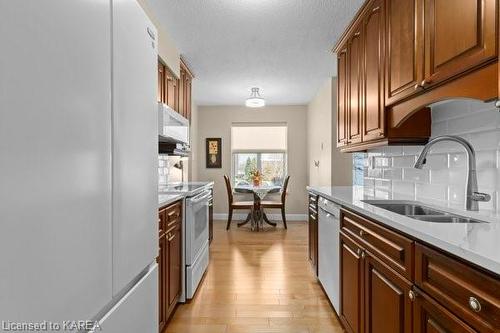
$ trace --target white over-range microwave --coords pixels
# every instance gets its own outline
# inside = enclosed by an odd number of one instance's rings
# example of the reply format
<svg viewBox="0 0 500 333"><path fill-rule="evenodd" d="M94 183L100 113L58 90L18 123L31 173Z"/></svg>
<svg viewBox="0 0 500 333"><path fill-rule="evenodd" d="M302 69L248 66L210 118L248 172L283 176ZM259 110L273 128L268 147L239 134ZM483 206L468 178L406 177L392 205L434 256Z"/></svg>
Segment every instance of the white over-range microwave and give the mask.
<svg viewBox="0 0 500 333"><path fill-rule="evenodd" d="M158 131L160 146L160 150L165 149L164 153L167 153L175 155L186 155L189 151L189 137L190 131L189 124L189 120L165 104L160 102L158 105Z"/></svg>

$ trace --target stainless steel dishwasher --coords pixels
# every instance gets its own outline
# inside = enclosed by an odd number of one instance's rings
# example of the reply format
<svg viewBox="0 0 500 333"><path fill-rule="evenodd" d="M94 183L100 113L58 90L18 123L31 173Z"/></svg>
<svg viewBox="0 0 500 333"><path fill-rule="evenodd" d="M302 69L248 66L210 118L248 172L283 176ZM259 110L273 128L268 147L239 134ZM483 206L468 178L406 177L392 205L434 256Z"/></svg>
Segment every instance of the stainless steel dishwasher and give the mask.
<svg viewBox="0 0 500 333"><path fill-rule="evenodd" d="M339 244L340 220L340 206L324 198L320 198L319 202L318 237L318 277L330 301L338 314L340 307L340 276L339 272L340 268Z"/></svg>

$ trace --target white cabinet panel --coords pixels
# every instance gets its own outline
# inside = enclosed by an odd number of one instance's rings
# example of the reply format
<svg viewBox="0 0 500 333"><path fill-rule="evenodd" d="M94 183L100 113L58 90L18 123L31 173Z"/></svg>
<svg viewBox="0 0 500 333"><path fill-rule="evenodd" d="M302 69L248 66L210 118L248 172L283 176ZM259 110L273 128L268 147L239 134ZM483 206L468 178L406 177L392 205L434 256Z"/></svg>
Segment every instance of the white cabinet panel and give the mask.
<svg viewBox="0 0 500 333"><path fill-rule="evenodd" d="M158 266L155 264L154 268L135 285L104 317L99 324L100 328L96 328L94 332L113 333L136 333L140 332L149 333L153 333L158 331L158 303L157 299L158 291Z"/></svg>
<svg viewBox="0 0 500 333"><path fill-rule="evenodd" d="M135 0L114 0L113 5L113 294L117 293L126 285L156 257L158 252L157 221L157 182L158 146L156 90L157 74L157 56L156 43L150 35L157 35L156 30Z"/></svg>
<svg viewBox="0 0 500 333"><path fill-rule="evenodd" d="M110 2L81 0L18 0L14 1L0 0L0 279L0 320L31 321L48 320L55 321L89 319L111 300L112 293L111 278L111 74Z"/></svg>

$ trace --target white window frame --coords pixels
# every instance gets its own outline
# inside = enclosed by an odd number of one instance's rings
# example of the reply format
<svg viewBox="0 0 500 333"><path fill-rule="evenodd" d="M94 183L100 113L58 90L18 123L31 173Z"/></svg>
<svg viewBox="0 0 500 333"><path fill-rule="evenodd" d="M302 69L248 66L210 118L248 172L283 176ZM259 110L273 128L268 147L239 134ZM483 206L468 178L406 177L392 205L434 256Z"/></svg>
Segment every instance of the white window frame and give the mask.
<svg viewBox="0 0 500 333"><path fill-rule="evenodd" d="M288 173L288 163L289 165L288 156L288 127L287 123L268 123L270 122L255 123L233 123L230 128L237 127L273 127L277 126L286 128L286 145L287 149L281 149L283 150L275 149L237 149L233 150L231 144L231 181L235 186L236 176L236 154L257 154L257 168L261 171L262 166L261 157L262 154L284 154L284 178ZM232 134L231 139L232 141Z"/></svg>

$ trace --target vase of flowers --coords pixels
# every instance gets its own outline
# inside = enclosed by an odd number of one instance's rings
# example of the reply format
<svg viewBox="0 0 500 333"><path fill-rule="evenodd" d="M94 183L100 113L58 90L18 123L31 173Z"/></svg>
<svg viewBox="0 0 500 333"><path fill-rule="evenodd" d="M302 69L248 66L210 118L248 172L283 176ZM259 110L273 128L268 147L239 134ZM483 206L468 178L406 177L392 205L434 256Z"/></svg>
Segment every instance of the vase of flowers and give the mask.
<svg viewBox="0 0 500 333"><path fill-rule="evenodd" d="M260 171L256 169L255 169L250 172L250 177L252 181L254 186L260 186L262 179L262 175Z"/></svg>

